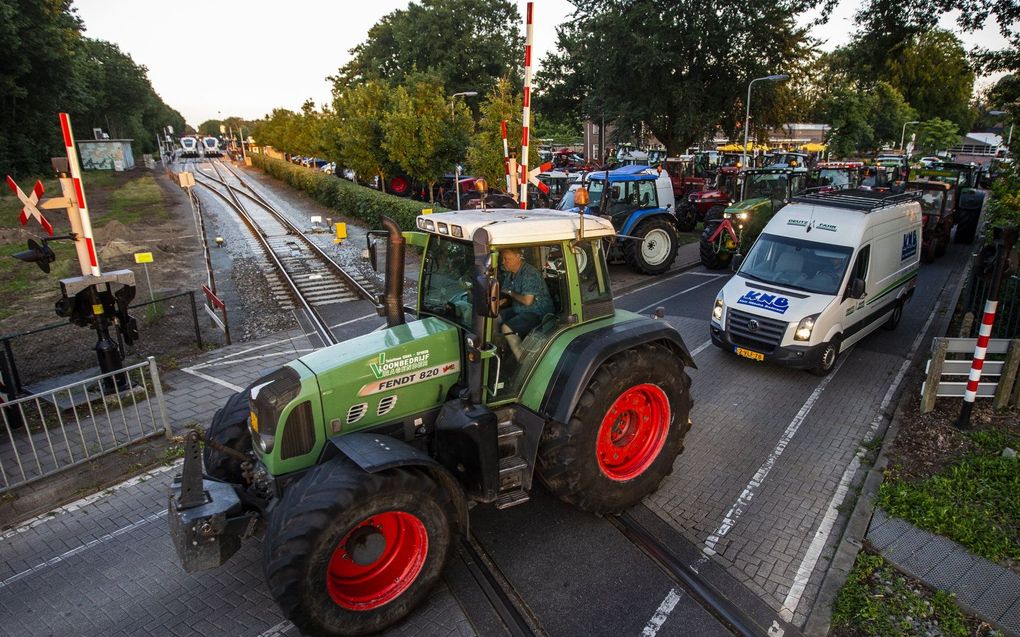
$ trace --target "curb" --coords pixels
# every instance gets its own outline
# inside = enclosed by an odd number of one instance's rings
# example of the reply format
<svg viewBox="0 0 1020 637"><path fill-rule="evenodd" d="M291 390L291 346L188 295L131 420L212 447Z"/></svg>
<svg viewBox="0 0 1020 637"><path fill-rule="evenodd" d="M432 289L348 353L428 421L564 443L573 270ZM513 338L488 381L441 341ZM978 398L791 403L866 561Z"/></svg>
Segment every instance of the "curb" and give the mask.
<svg viewBox="0 0 1020 637"><path fill-rule="evenodd" d="M832 608L836 597L846 581L864 541L875 507L874 499L884 479L884 472L888 464L888 452L899 431L902 415L913 395L906 389L918 380L923 358L914 358L904 377L889 424L875 436L881 435L883 442L876 460L861 482L860 494L843 532L804 627L804 635L811 637L824 637L831 629ZM949 328L961 295L973 265L973 259L968 257L964 268L951 295L951 301L946 307L946 314L929 328L929 333L942 334Z"/></svg>

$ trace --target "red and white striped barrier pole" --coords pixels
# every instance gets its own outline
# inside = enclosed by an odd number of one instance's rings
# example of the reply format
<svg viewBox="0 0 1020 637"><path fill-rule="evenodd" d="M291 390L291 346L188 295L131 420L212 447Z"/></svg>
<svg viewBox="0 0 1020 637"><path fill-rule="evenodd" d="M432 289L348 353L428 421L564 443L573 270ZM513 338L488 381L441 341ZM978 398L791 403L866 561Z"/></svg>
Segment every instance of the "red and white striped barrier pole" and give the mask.
<svg viewBox="0 0 1020 637"><path fill-rule="evenodd" d="M507 124L507 120L501 120L501 127L503 151L503 157L505 172L506 192L510 193L512 190L509 155L508 143Z"/></svg>
<svg viewBox="0 0 1020 637"><path fill-rule="evenodd" d="M90 218L82 184L80 167L76 150L70 121L67 113L60 113L59 117L63 139L68 159L71 185L70 192L65 191L65 195L72 205L68 210L72 229L76 236L76 247L83 276L100 276L101 273L95 247Z"/></svg>
<svg viewBox="0 0 1020 637"><path fill-rule="evenodd" d="M533 22L533 2L528 2L526 12L526 38L524 60L523 111L522 120L522 139L520 165L520 209L528 209L528 172L530 115L532 68Z"/></svg>

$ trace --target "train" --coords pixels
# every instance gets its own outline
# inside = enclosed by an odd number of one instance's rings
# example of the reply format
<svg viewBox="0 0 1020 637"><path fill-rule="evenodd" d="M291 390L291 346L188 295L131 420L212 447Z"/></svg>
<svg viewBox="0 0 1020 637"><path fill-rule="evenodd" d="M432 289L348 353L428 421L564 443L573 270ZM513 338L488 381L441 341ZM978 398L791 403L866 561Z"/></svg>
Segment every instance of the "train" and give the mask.
<svg viewBox="0 0 1020 637"><path fill-rule="evenodd" d="M180 156L182 158L196 158L200 156L200 152L198 140L196 137L190 136L180 138L181 151Z"/></svg>
<svg viewBox="0 0 1020 637"><path fill-rule="evenodd" d="M222 152L219 145L219 141L217 138L210 136L202 137L202 150L205 157L222 157Z"/></svg>

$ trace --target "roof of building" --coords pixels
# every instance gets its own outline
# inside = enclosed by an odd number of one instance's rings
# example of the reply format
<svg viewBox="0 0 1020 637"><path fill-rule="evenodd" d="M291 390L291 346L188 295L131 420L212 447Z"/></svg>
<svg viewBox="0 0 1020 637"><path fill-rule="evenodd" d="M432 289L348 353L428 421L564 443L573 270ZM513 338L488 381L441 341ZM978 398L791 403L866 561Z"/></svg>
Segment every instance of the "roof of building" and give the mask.
<svg viewBox="0 0 1020 637"><path fill-rule="evenodd" d="M451 211L417 216L417 227L425 232L470 240L478 229L485 228L489 235L490 245L514 245L575 239L581 224L580 213L548 209L522 210L521 209L499 209ZM584 233L586 237L610 236L616 233L609 220L589 214L584 216Z"/></svg>

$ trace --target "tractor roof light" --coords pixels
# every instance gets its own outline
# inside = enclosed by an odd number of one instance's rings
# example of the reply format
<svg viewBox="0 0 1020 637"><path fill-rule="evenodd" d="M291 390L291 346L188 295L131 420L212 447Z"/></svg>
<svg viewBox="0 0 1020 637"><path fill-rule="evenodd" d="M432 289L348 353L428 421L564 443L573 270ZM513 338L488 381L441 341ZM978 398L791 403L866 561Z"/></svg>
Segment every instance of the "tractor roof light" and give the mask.
<svg viewBox="0 0 1020 637"><path fill-rule="evenodd" d="M576 190L574 197L575 204L579 207L583 207L588 205L590 201L589 191L585 188L581 187Z"/></svg>

